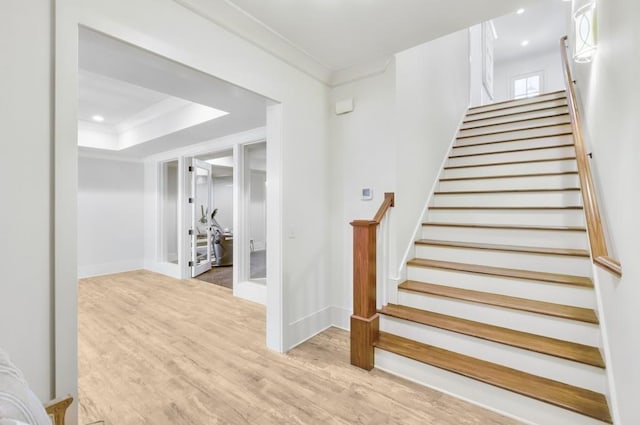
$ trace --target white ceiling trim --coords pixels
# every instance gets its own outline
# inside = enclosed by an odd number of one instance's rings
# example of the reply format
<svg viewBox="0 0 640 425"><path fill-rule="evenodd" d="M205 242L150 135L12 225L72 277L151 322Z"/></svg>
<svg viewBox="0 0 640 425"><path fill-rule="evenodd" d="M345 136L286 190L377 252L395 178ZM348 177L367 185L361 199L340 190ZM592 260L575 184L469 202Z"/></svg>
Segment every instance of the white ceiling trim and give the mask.
<svg viewBox="0 0 640 425"><path fill-rule="evenodd" d="M208 122L227 115L227 112L177 98L171 97L155 104L137 114L131 118L115 125L106 125L78 119L78 145L83 147L115 151L119 151L192 127Z"/></svg>
<svg viewBox="0 0 640 425"><path fill-rule="evenodd" d="M213 2L205 0L173 0L177 3L261 49L271 54L296 69L325 84L330 85L332 70L316 58L265 24L249 14L242 9L226 0L222 2Z"/></svg>

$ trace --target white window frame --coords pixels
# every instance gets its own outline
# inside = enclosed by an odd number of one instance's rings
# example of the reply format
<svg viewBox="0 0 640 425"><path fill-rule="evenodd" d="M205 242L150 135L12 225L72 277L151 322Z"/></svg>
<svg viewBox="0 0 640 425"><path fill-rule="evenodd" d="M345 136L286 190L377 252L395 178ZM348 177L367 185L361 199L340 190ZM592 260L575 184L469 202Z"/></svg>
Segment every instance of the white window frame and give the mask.
<svg viewBox="0 0 640 425"><path fill-rule="evenodd" d="M518 80L526 79L537 76L539 77L540 85L539 84L540 89L538 93L533 94L518 98L519 99L525 99L529 97L544 93L544 71L540 71L532 72L518 75L511 77L510 82L509 91L510 89L510 99L516 99L515 94L515 82Z"/></svg>

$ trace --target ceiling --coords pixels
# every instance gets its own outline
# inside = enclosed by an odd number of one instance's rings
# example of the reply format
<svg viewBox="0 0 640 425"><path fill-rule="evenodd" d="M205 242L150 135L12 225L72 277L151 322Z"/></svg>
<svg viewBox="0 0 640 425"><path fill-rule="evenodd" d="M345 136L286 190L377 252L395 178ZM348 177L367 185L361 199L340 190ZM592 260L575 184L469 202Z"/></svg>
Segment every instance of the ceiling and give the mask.
<svg viewBox="0 0 640 425"><path fill-rule="evenodd" d="M560 0L543 0L538 4L525 8L524 13L520 14L512 13L493 20L499 38L494 43L495 48L494 57L496 62L519 59L527 55L547 51L558 51L561 37L568 34L570 26L571 2ZM525 40L529 43L525 46L520 45Z"/></svg>
<svg viewBox="0 0 640 425"><path fill-rule="evenodd" d="M79 41L79 103L78 107L79 141L87 134L91 134L96 142L85 145L84 151L109 152L123 157L142 158L161 152L264 126L266 122L266 106L268 99L222 80L91 30L81 27ZM93 115L105 117L102 123L92 122ZM183 119L188 115L198 115L200 119ZM218 119L219 111L229 112ZM122 133L130 128L132 134ZM171 127L170 122L178 123Z"/></svg>
<svg viewBox="0 0 640 425"><path fill-rule="evenodd" d="M174 0L179 3L246 39L319 79L333 85L342 83L348 78L357 78L354 73L344 71L356 68L360 74L372 73L371 67L384 66L394 54L450 33L544 0L301 0Z"/></svg>

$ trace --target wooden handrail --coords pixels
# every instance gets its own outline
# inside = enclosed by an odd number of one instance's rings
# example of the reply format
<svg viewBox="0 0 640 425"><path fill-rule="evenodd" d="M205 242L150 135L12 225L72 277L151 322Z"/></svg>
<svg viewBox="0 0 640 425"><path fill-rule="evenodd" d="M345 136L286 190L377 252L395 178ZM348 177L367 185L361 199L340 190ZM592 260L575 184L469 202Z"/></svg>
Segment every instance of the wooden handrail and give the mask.
<svg viewBox="0 0 640 425"><path fill-rule="evenodd" d="M582 121L577 105L577 100L572 73L567 52L568 48L568 37L561 37L561 53L567 90L567 99L575 144L577 164L583 199L591 252L594 264L621 278L622 272L620 262L609 256L603 228L603 223L598 204L595 187L593 181L582 132Z"/></svg>
<svg viewBox="0 0 640 425"><path fill-rule="evenodd" d="M390 208L394 206L394 193L385 193L384 200L373 220L356 220L351 223L353 227L353 314L351 318L351 329L350 333L351 347L351 364L370 371L374 366L374 343L378 340L379 330L379 319L376 303L376 270L377 238L376 231L378 226Z"/></svg>

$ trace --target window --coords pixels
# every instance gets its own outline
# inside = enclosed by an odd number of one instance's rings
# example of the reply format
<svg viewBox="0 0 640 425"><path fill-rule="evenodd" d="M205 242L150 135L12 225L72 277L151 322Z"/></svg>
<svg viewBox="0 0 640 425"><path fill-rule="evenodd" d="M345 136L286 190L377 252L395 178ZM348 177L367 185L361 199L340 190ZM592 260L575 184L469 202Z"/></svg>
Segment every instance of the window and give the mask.
<svg viewBox="0 0 640 425"><path fill-rule="evenodd" d="M542 91L542 73L537 73L524 76L517 77L513 79L513 83L512 87L513 91L513 98L516 99L526 98L540 94Z"/></svg>

